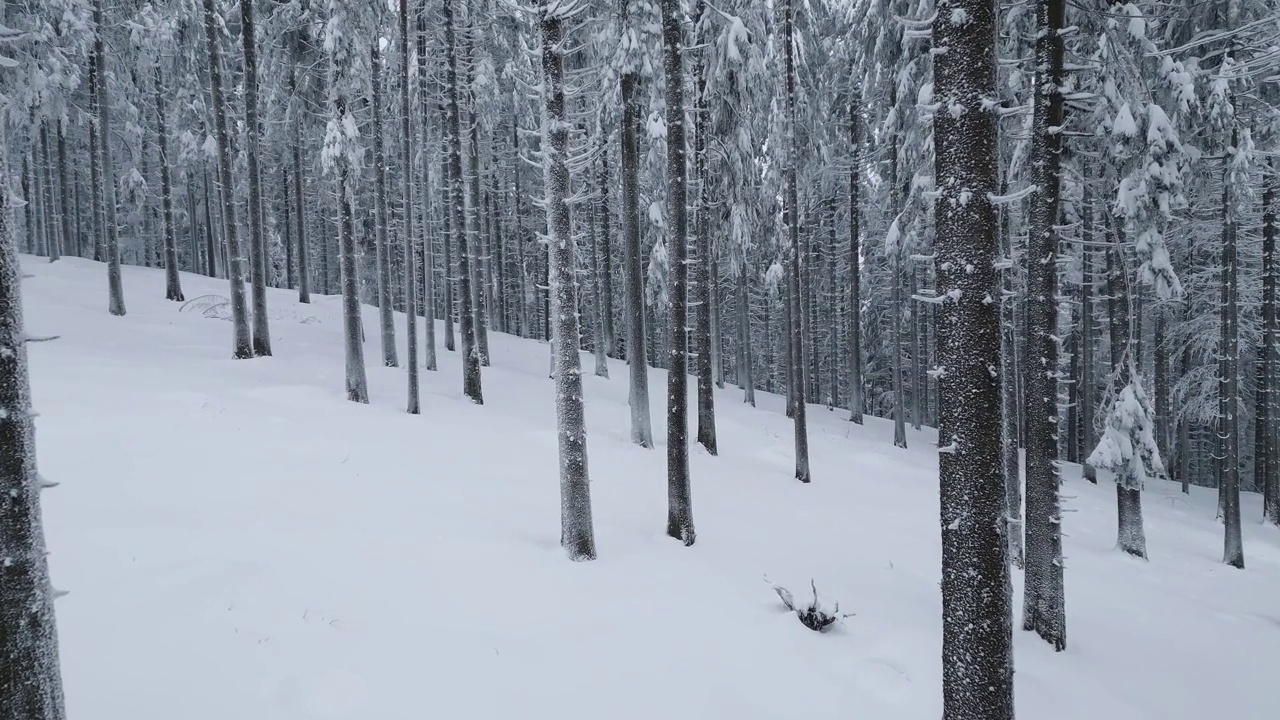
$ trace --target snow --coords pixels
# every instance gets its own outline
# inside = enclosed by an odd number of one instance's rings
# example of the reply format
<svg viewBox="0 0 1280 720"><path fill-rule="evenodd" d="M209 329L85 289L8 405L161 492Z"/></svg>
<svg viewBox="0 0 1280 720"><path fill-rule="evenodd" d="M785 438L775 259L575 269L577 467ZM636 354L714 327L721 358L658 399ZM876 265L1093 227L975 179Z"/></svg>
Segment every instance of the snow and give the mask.
<svg viewBox="0 0 1280 720"><path fill-rule="evenodd" d="M42 474L62 485L43 494L54 584L72 592L57 604L68 713L81 720L136 720L493 718L743 720L790 718L936 719L941 705L937 439L928 431L909 438L912 451L892 447L892 423L868 417L863 427L815 405L808 414L813 485L792 481L792 432L779 397L757 392L758 409L741 404L738 390L716 391L720 457L690 451L698 543L689 549L666 537L665 447L647 451L629 443L626 367L615 360L611 380L584 375L598 561L572 564L561 551L554 405L545 344L493 333L483 407L463 398L458 354L440 352L440 371L422 373L423 415L404 414L404 371L369 364L370 406L345 401L339 298L314 295L313 305L299 305L292 291L269 290L275 357L232 361L230 322L164 300L164 271L123 267L130 315L108 317L100 263L24 258L27 327L62 339L29 346ZM1280 532L1261 526L1258 496L1244 495L1246 571L1223 566L1214 491L1149 481L1144 492L1149 563L1115 551L1115 490L1109 479L1092 486L1065 467L1068 649L1058 654L1031 634L1015 629L1018 712L1038 720L1272 718L1280 639ZM851 617L820 635L800 625L761 577L805 589L811 579ZM183 274L186 296L226 295L226 282ZM656 438L663 439L665 376L651 373ZM364 307L366 328L377 328L377 308ZM1020 613L1021 575L1015 571L1015 613Z"/></svg>

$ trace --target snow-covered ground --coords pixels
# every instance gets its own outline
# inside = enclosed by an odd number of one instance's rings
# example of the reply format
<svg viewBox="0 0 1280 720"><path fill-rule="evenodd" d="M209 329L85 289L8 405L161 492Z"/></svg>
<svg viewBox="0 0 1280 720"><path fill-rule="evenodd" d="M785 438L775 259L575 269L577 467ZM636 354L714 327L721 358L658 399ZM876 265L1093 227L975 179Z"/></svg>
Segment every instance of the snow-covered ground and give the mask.
<svg viewBox="0 0 1280 720"><path fill-rule="evenodd" d="M404 414L405 371L380 367L375 309L365 307L371 405L344 400L339 304L332 296L301 306L292 292L269 291L274 358L232 361L230 323L165 300L162 271L124 267L127 317L107 315L105 267L74 258L53 264L25 257L28 331L62 338L31 346L41 471L61 486L44 494L54 584L71 592L57 604L69 714L79 720L550 718L557 720L843 718L934 720L941 710L938 499L932 434L909 432L910 450L894 449L889 422L848 423L846 412L810 409L813 485L801 486L792 478L792 434L778 398L760 393L760 408L745 407L733 387L716 394L720 458L691 451L696 545L689 549L665 537L664 372L651 373L656 450L637 449L628 442L625 364L613 362L609 380L586 375L590 465L599 561L572 564L559 549L556 443L547 345L493 333L482 407L463 400L459 358L441 347L439 372L423 373L423 415ZM1223 566L1213 492L1158 483L1144 492L1149 563L1116 552L1114 486L1086 484L1072 466L1066 485L1068 651L1059 654L1027 632L1015 630L1017 711L1035 720L1274 718L1280 654L1280 531L1262 526L1259 498L1244 498L1246 571ZM782 610L764 575L806 598L811 577L824 598L857 615L825 636L810 631ZM227 293L225 282L183 275L186 297Z"/></svg>

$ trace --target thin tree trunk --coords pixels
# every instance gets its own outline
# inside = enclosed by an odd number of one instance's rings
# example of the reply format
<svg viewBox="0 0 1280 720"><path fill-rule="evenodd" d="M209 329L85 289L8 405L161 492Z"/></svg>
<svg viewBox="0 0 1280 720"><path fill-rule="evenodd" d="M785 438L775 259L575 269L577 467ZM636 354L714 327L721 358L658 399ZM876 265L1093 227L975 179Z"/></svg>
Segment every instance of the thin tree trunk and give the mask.
<svg viewBox="0 0 1280 720"><path fill-rule="evenodd" d="M850 116L851 166L849 186L850 201L849 218L850 249L849 260L850 303L849 308L849 397L850 422L863 424L864 389L861 342L861 286L860 245L860 197L862 164L861 149L862 145L861 92L860 86L853 94L849 110Z"/></svg>
<svg viewBox="0 0 1280 720"><path fill-rule="evenodd" d="M291 113L291 145L293 177L293 211L295 215L297 238L298 290L300 303L310 304L310 275L305 212L303 200L304 194L304 176L302 170L301 156L302 152L301 108L295 107ZM297 68L301 61L301 38L295 34L292 60L290 67L289 84L291 96L298 99ZM212 276L212 260L209 272Z"/></svg>
<svg viewBox="0 0 1280 720"><path fill-rule="evenodd" d="M417 19L416 45L419 79L418 87L421 107L420 138L421 169L419 190L422 216L421 233L423 272L423 294L422 303L425 337L425 368L429 371L437 370L437 356L435 322L435 256L433 242L428 229L428 215L430 206L431 190L430 184L429 121L430 107L428 87L427 58L427 35L426 0L423 0Z"/></svg>
<svg viewBox="0 0 1280 720"><path fill-rule="evenodd" d="M1277 321L1277 284L1280 274L1276 258L1277 220L1276 205L1277 168L1274 157L1269 157L1266 162L1262 204L1263 248L1263 337L1265 396L1267 420L1263 456L1265 465L1264 516L1274 525L1280 526L1280 328Z"/></svg>
<svg viewBox="0 0 1280 720"><path fill-rule="evenodd" d="M459 318L463 372L463 393L476 404L483 404L481 381L481 356L476 344L475 316L470 262L467 239L464 177L463 172L460 97L461 88L458 73L459 51L455 25L454 0L445 0L443 4L447 55L446 81L448 109L446 146L448 155L451 223L457 255L458 272Z"/></svg>
<svg viewBox="0 0 1280 720"><path fill-rule="evenodd" d="M411 172L412 167L410 83L409 0L399 0L400 63L401 149L401 179L403 222L404 307L406 322L407 356L407 413L420 414L420 396L418 363L416 278L417 260L415 256ZM421 147L424 156L427 148L424 141ZM424 226L426 209L424 204Z"/></svg>
<svg viewBox="0 0 1280 720"><path fill-rule="evenodd" d="M96 81L94 90L96 107L97 137L101 171L98 192L103 209L105 247L104 252L108 266L109 311L111 315L123 316L126 312L122 285L118 230L116 213L115 176L111 157L110 138L110 117L107 87L103 0L95 0L94 11L94 22L96 29L94 43L95 73ZM205 0L207 5L213 0Z"/></svg>
<svg viewBox="0 0 1280 720"><path fill-rule="evenodd" d="M692 516L687 435L687 364L688 324L687 291L687 197L686 138L684 104L683 29L686 21L679 0L661 0L662 50L665 85L667 140L667 192L669 227L669 278L668 282L670 337L668 376L668 515L667 534L689 547L696 539Z"/></svg>
<svg viewBox="0 0 1280 720"><path fill-rule="evenodd" d="M375 38L371 45L371 100L373 115L374 170L375 180L375 234L380 337L384 367L398 367L392 302L391 251L388 241L388 219L386 188L386 159L385 155L382 101L382 61L378 46L380 41Z"/></svg>
<svg viewBox="0 0 1280 720"><path fill-rule="evenodd" d="M948 51L933 56L935 95L942 106L963 109L934 115L936 187L942 192L935 205L937 231L935 245L939 296L953 298L938 307L938 365L944 368L939 419L943 627L943 720L1010 720L1014 717L1011 588L1002 514L1001 439L998 424L992 422L1000 413L1000 387L991 381L990 368L999 366L999 308L987 298L997 285L995 215L989 198L997 189L997 117L983 105L996 95L996 5L984 0L954 0L946 12L938 13L932 23L932 42ZM960 13L968 22L954 22Z"/></svg>
<svg viewBox="0 0 1280 720"><path fill-rule="evenodd" d="M218 149L218 169L222 200L221 208L222 228L227 248L233 331L233 356L239 360L254 357L247 312L240 243L237 230L236 211L231 172L232 162L229 131L227 126L226 105L223 95L221 62L219 48L219 35L221 22L215 0L203 0L205 19L205 31L212 92L212 110L214 114Z"/></svg>
<svg viewBox="0 0 1280 720"><path fill-rule="evenodd" d="M1221 306L1221 329L1218 388L1220 402L1218 432L1221 445L1221 481L1222 512L1224 524L1224 563L1239 568L1244 567L1241 532L1239 426L1237 417L1239 401L1238 373L1237 252L1237 220L1233 205L1231 167L1224 174L1223 209L1223 232ZM1237 132L1233 130L1232 145L1238 147Z"/></svg>
<svg viewBox="0 0 1280 720"><path fill-rule="evenodd" d="M600 310L603 320L603 329L607 356L618 357L617 334L615 330L613 295L613 260L612 221L609 200L610 196L609 189L608 134L601 129L600 161L598 171L599 205L599 241L601 249L601 280L603 284Z"/></svg>
<svg viewBox="0 0 1280 720"><path fill-rule="evenodd" d="M184 298L180 283L176 242L173 214L172 187L168 151L166 118L161 75L157 68L155 80L155 97L158 126L157 134L161 180L164 239L163 243L166 273L166 299L181 302Z"/></svg>
<svg viewBox="0 0 1280 720"><path fill-rule="evenodd" d="M697 183L696 208L696 226L691 263L692 274L690 278L691 302L694 307L694 369L697 380L697 397L698 417L697 440L713 456L717 454L712 361L711 293L709 275L711 239L710 234L710 207L707 147L709 113L707 105L706 49L697 53L694 68L695 97L694 102L694 173ZM706 2L699 2L696 11L700 19L699 26L710 21L703 15L710 12Z"/></svg>
<svg viewBox="0 0 1280 720"><path fill-rule="evenodd" d="M790 265L788 300L790 320L788 332L791 339L791 350L794 425L795 478L803 483L811 482L808 452L808 446L802 320L799 316L803 309L800 296L800 264L799 211L797 185L798 144L796 137L797 70L795 57L796 43L794 35L794 0L786 0L784 19L786 113L786 146L787 162L784 169L784 176L787 210L787 231L789 235Z"/></svg>
<svg viewBox="0 0 1280 720"><path fill-rule="evenodd" d="M77 236L73 231L72 221L73 216L78 218L78 207L74 212L72 208L67 170L66 135L64 121L58 120L56 130L56 139L58 174L58 182L60 198L62 229L62 252L80 254Z"/></svg>
<svg viewBox="0 0 1280 720"><path fill-rule="evenodd" d="M215 245L208 172L208 168L202 165L202 171L204 198L204 222L205 240L207 248L207 275L212 278L217 277L218 252Z"/></svg>

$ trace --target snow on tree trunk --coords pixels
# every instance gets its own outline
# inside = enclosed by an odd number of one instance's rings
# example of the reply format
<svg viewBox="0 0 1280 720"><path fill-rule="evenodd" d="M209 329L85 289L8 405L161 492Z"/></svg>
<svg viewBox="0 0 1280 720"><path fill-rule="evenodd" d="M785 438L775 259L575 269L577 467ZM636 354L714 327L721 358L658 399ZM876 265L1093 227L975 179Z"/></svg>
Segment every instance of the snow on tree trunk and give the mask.
<svg viewBox="0 0 1280 720"><path fill-rule="evenodd" d="M614 324L613 295L613 258L612 225L609 198L610 181L607 142L609 134L602 128L598 128L601 140L600 157L598 172L598 187L600 194L598 205L599 242L601 258L600 278L601 284L601 302L600 309L606 353L610 357L617 357L618 353L616 332Z"/></svg>
<svg viewBox="0 0 1280 720"><path fill-rule="evenodd" d="M83 255L78 239L78 232L73 230L73 217L78 220L79 215L78 198L74 211L72 208L67 171L68 163L66 149L66 120L58 120L55 132L58 161L59 186L62 226L62 235L64 244L64 252Z"/></svg>
<svg viewBox="0 0 1280 720"><path fill-rule="evenodd" d="M425 335L424 364L427 371L435 371L437 367L437 355L435 325L435 280L434 276L435 258L432 239L428 230L428 217L431 195L430 172L431 163L428 140L430 107L429 76L427 69L427 32L425 0L417 17L416 45L420 101L421 107L420 140L421 167L420 172L420 202L422 215L421 234L423 273L423 294L422 303ZM404 172L409 172L407 164Z"/></svg>
<svg viewBox="0 0 1280 720"><path fill-rule="evenodd" d="M37 470L35 437L21 296L21 272L17 243L11 224L12 215L6 207L0 214L0 718L7 720L64 720L66 716L60 672L54 605L55 593L50 583L40 504L41 481ZM10 198L10 177L5 154L4 128L0 125L0 197Z"/></svg>
<svg viewBox="0 0 1280 720"><path fill-rule="evenodd" d="M382 55L380 46L383 39L377 38L371 44L371 100L373 120L374 169L375 189L375 243L380 336L384 367L398 367L392 302L391 251L388 241L387 214L385 142L382 101Z"/></svg>
<svg viewBox="0 0 1280 720"><path fill-rule="evenodd" d="M218 161L218 177L221 188L221 220L227 253L233 333L233 356L239 360L254 357L247 312L241 252L232 179L232 154L222 82L221 56L219 46L220 21L215 0L203 0L205 34L212 94L212 110L215 120ZM109 219L108 224L115 224Z"/></svg>
<svg viewBox="0 0 1280 720"><path fill-rule="evenodd" d="M899 224L902 219L901 205L898 190L900 186L899 171L899 143L898 134L896 130L890 143L889 160L890 166L888 188L893 204L891 212L895 217L889 229L885 244L890 257L891 307L892 325L891 335L892 339L891 355L893 399L894 443L896 447L906 449L905 420L902 344L903 307L901 257L902 252L901 241L902 229Z"/></svg>
<svg viewBox="0 0 1280 720"><path fill-rule="evenodd" d="M1010 562L1014 567L1025 568L1022 514L1022 484L1018 428L1019 413L1018 382L1019 374L1015 306L1016 269L1013 262L1014 250L1008 209L1003 206L997 209L1001 252L1008 264L1004 271L1001 283L1002 299L1000 306L1000 369L1002 465L1005 494L1005 520Z"/></svg>
<svg viewBox="0 0 1280 720"><path fill-rule="evenodd" d="M303 199L304 195L304 179L301 160L302 152L301 107L295 105L291 110L291 145L293 181L293 211L295 216L297 243L298 290L300 303L310 304L310 282L309 257ZM299 98L297 79L298 66L303 62L301 37L296 31L293 35L292 56L289 71L289 89L292 98Z"/></svg>
<svg viewBox="0 0 1280 720"><path fill-rule="evenodd" d="M447 50L446 79L447 101L446 143L449 169L449 208L454 247L457 257L457 292L459 299L459 325L463 370L463 393L475 403L483 404L481 381L481 357L476 342L475 318L470 261L467 238L465 178L463 174L460 87L458 71L459 51L455 19L454 0L444 0L443 13Z"/></svg>
<svg viewBox="0 0 1280 720"><path fill-rule="evenodd" d="M572 561L583 561L596 559L591 512L580 356L578 346L579 321L574 276L574 246L569 208L570 180L567 155L570 123L567 117L564 83L564 23L584 9L576 0L539 0L542 41L541 59L544 112L542 127L550 269L550 290L554 320L553 343L556 362L555 385L561 492L561 543Z"/></svg>
<svg viewBox="0 0 1280 720"><path fill-rule="evenodd" d="M1277 296L1277 283L1280 270L1277 265L1276 252L1277 227L1276 202L1277 169L1274 158L1269 157L1266 162L1264 187L1262 195L1263 271L1263 375L1265 396L1259 400L1259 408L1266 407L1265 445L1260 454L1264 467L1264 516L1270 522L1280 527L1280 421L1280 341L1276 310Z"/></svg>
<svg viewBox="0 0 1280 720"><path fill-rule="evenodd" d="M592 304L596 321L593 325L593 336L592 343L594 354L595 367L594 372L597 377L609 378L605 333L605 319L603 309L604 286L601 254L608 251L599 247L598 224L598 207L594 202L585 212L587 216L587 239L593 297ZM595 190L602 194L606 191L603 186Z"/></svg>
<svg viewBox="0 0 1280 720"><path fill-rule="evenodd" d="M1221 271L1220 329L1218 390L1219 398L1218 435L1222 451L1219 456L1221 507L1224 525L1224 563L1239 568L1244 567L1241 533L1239 411L1239 354L1237 298L1237 232L1238 222L1232 190L1238 179L1234 178L1236 161L1232 160L1224 174ZM1231 144L1236 157L1242 155L1237 131L1233 131Z"/></svg>
<svg viewBox="0 0 1280 720"><path fill-rule="evenodd" d="M1060 197L1063 109L1063 39L1061 35L1066 0L1038 0L1035 57L1036 74L1031 134L1032 182L1036 186L1030 201L1027 258L1027 338L1031 366L1026 369L1027 422L1026 443L1025 579L1022 628L1033 631L1060 652L1066 645L1058 444L1059 342L1057 338L1059 237L1057 229Z"/></svg>
<svg viewBox="0 0 1280 720"><path fill-rule="evenodd" d="M157 138L158 142L164 229L164 249L166 276L166 299L180 302L184 300L180 282L173 213L172 190L164 100L160 73L157 68L154 94L158 124Z"/></svg>
<svg viewBox="0 0 1280 720"><path fill-rule="evenodd" d="M984 106L996 93L996 5L982 0L950 0L940 3L932 24L933 47L947 50L933 55L935 99L943 109L934 116L935 180L939 195L935 205L938 294L944 299L938 311L937 361L940 372L939 455L941 510L943 626L943 720L1009 720L1013 719L1012 602L1004 523L1000 428L993 421L1001 412L998 378L992 376L1000 361L999 308L991 299L998 290L995 262L998 252L994 210L990 198L997 191L996 116Z"/></svg>
<svg viewBox="0 0 1280 720"><path fill-rule="evenodd" d="M684 13L679 0L661 0L662 49L666 108L668 232L669 273L668 284L669 310L668 394L668 515L667 534L689 547L696 539L692 515L688 458L687 365L688 324L687 291L687 174L684 96L683 43Z"/></svg>
<svg viewBox="0 0 1280 720"><path fill-rule="evenodd" d="M654 444L651 420L647 372L648 362L640 231L639 197L640 193L637 130L640 121L636 66L637 58L624 58L620 74L621 116L620 148L621 166L621 219L625 264L626 320L629 369L629 396L631 441L641 447L652 448ZM622 2L622 26L631 31L630 2Z"/></svg>
<svg viewBox="0 0 1280 720"><path fill-rule="evenodd" d="M803 483L811 482L808 451L805 381L806 370L803 351L802 312L800 277L799 207L797 185L798 145L796 135L797 74L793 0L787 0L783 11L783 35L785 63L785 87L786 126L784 178L787 214L786 228L789 247L790 268L788 278L788 293L790 353L792 369L792 403L794 435L795 478Z"/></svg>
<svg viewBox="0 0 1280 720"><path fill-rule="evenodd" d="M409 0L399 0L400 67L401 153L401 181L403 218L402 241L404 264L404 308L406 323L407 357L407 413L420 414L420 399L417 330L417 276L418 259L415 254L413 221L414 213L411 176L412 164L410 81ZM426 154L426 144L422 143L422 152Z"/></svg>
<svg viewBox="0 0 1280 720"><path fill-rule="evenodd" d="M860 240L862 155L862 106L861 87L855 89L850 105L850 137L851 165L849 185L849 283L850 291L848 343L849 365L849 399L850 421L859 424L863 424L864 386L862 366L861 275Z"/></svg>
<svg viewBox="0 0 1280 720"><path fill-rule="evenodd" d="M324 46L330 61L329 99L330 111L322 157L325 169L335 176L334 190L339 219L339 252L347 397L352 402L369 403L363 353L360 289L353 219L356 175L364 160L358 125L350 107L360 91L363 60L367 57L359 45L360 32L356 22L350 17L344 0L329 0L327 21L324 33Z"/></svg>
<svg viewBox="0 0 1280 720"><path fill-rule="evenodd" d="M97 146L100 157L94 156L100 168L97 198L102 207L104 250L108 267L109 312L113 315L122 316L126 313L122 286L118 229L116 213L115 174L111 156L110 137L110 117L107 86L105 33L104 0L95 0L93 18L95 27L94 46L95 74L94 93L95 97ZM207 6L213 0L205 0Z"/></svg>
<svg viewBox="0 0 1280 720"><path fill-rule="evenodd" d="M697 52L694 68L694 174L697 180L696 211L696 226L692 257L689 263L692 272L690 279L691 301L694 307L694 369L697 380L697 397L698 415L697 440L713 456L717 454L713 385L710 268L710 206L707 149L707 126L710 120L707 105L706 48ZM705 2L699 2L700 16L711 12ZM710 21L703 16L697 24L705 28Z"/></svg>
<svg viewBox="0 0 1280 720"><path fill-rule="evenodd" d="M271 349L266 294L267 272L267 255L259 164L259 147L261 128L258 117L258 89L255 29L253 0L241 0L241 33L244 61L243 87L245 114L245 143L248 178L248 210L249 220L253 314L252 344L254 356L271 356ZM225 191L230 192L229 183Z"/></svg>

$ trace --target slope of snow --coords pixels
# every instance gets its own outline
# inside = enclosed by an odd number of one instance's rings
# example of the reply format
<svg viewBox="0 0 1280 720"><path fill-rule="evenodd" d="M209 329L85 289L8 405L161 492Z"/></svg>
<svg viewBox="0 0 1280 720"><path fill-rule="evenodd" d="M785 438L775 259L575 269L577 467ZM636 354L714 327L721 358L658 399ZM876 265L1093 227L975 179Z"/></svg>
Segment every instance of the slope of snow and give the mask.
<svg viewBox="0 0 1280 720"><path fill-rule="evenodd" d="M423 374L423 416L404 414L405 371L379 367L375 309L365 307L371 405L345 402L338 298L300 305L292 292L270 290L274 358L232 361L230 322L163 300L163 272L126 266L127 317L108 316L104 266L71 258L55 264L24 257L28 330L62 339L31 346L41 471L62 486L44 495L54 582L71 593L57 604L69 714L79 720L534 718L589 719L938 718L941 704L938 500L932 434L909 433L910 450L894 449L891 424L874 419L859 427L817 405L810 411L813 485L792 481L792 434L778 398L758 392L760 408L746 407L733 387L716 394L721 457L691 451L697 545L689 549L665 537L665 373L651 374L656 451L628 443L625 364L613 362L609 381L586 374L590 466L599 561L571 564L558 547L558 479L548 345L493 333L482 407L463 400L458 355L441 350L439 372ZM1261 525L1258 497L1244 498L1246 571L1223 567L1213 492L1158 483L1144 494L1150 562L1116 552L1114 487L1084 483L1073 466L1066 475L1068 650L1062 654L1016 629L1018 713L1035 720L1272 718L1280 658L1280 533ZM814 634L782 610L764 575L807 600L809 580L853 617L828 635ZM226 293L225 282L184 274L186 297Z"/></svg>

